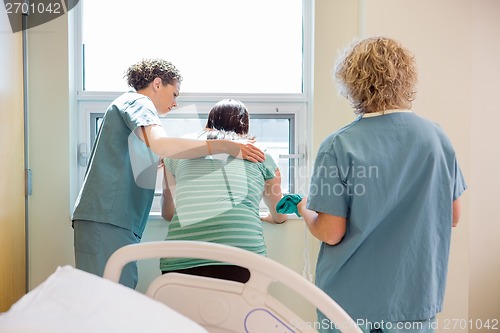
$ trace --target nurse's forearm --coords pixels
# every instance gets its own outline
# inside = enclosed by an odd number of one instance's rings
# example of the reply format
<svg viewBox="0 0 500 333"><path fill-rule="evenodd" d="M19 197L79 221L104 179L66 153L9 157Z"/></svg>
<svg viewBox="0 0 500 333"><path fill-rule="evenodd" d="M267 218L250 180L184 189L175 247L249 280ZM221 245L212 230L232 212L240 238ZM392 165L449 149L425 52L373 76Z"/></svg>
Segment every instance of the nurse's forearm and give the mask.
<svg viewBox="0 0 500 333"><path fill-rule="evenodd" d="M206 141L178 138L161 138L155 143L155 147L151 143L151 148L154 153L162 157L178 159L190 159L209 155L225 153L240 159L245 159L254 162L261 162L265 160L265 154L258 148L249 142L225 140L210 140Z"/></svg>
<svg viewBox="0 0 500 333"><path fill-rule="evenodd" d="M174 138L169 138L165 137L152 141L150 147L153 152L163 158L189 159L194 158L205 156L209 154L208 148L205 141L196 140L192 139Z"/></svg>
<svg viewBox="0 0 500 333"><path fill-rule="evenodd" d="M306 208L306 197L304 197L302 201L297 205L298 211L312 235L321 241L329 245L335 245L341 242L346 230L346 219L339 216L335 216L323 213L318 213Z"/></svg>
<svg viewBox="0 0 500 333"><path fill-rule="evenodd" d="M460 219L461 211L461 205L460 198L457 198L457 199L453 201L452 210L453 211L452 218L452 227L456 227L458 224Z"/></svg>
<svg viewBox="0 0 500 333"><path fill-rule="evenodd" d="M302 202L297 206L299 214L300 214L306 224L306 225L313 236L317 238L318 240L323 241L323 237L319 229L318 230L317 222L318 214L314 211L305 208L305 199L306 201L305 197Z"/></svg>
<svg viewBox="0 0 500 333"><path fill-rule="evenodd" d="M265 160L265 153L251 143L242 141L216 140L205 141L181 138L167 137L164 129L160 126L148 126L146 129L147 140L152 151L157 155L164 158L190 159L213 154L226 153L238 158L245 159L254 162L261 162Z"/></svg>

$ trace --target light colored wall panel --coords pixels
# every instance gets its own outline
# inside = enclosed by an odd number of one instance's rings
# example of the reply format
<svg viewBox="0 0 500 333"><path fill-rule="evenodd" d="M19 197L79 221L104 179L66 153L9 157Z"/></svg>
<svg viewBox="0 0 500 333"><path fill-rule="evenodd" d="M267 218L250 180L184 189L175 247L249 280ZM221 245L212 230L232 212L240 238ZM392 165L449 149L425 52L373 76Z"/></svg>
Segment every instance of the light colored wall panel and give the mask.
<svg viewBox="0 0 500 333"><path fill-rule="evenodd" d="M67 14L56 19L28 30L29 147L29 160L33 175L33 192L29 202L29 242L30 254L29 259L30 287L34 288L43 281L61 265L74 264L73 235L70 220L70 165L76 161L76 156L70 155L73 133L70 129L71 110L69 93L68 20Z"/></svg>
<svg viewBox="0 0 500 333"><path fill-rule="evenodd" d="M471 145L470 214L471 218L470 227L470 289L469 317L473 320L473 329L469 332L483 332L492 331L478 326L496 320L498 330L500 327L500 243L498 239L500 232L500 219L498 215L498 190L500 186L500 180L498 176L498 165L500 165L499 133L498 126L500 122L500 104L496 101L500 91L500 1L494 0L474 1L473 13L474 17L472 52L473 52L473 89L470 93L473 99L473 104L470 111L471 127Z"/></svg>
<svg viewBox="0 0 500 333"><path fill-rule="evenodd" d="M353 120L355 116L345 98L339 96L332 76L338 51L349 43L359 33L360 21L360 8L357 1L347 0L332 1L328 0L317 0L315 5L314 68L314 91L312 117L312 146L313 158L321 142L327 135ZM314 157L310 163L314 162Z"/></svg>
<svg viewBox="0 0 500 333"><path fill-rule="evenodd" d="M25 232L24 164L24 121L23 98L23 73L22 36L21 32L13 34L5 11L0 10L0 312L4 312L25 293L26 287Z"/></svg>

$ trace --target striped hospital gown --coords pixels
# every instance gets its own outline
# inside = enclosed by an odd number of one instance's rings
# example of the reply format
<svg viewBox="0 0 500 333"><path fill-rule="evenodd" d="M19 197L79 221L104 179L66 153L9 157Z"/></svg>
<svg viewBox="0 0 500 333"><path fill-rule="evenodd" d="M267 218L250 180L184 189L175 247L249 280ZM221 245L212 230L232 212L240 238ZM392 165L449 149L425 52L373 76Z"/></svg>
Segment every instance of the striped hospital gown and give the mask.
<svg viewBox="0 0 500 333"><path fill-rule="evenodd" d="M264 163L255 163L222 155L217 155L210 157L187 160L165 159L165 166L174 176L176 180L175 198L176 210L170 224L166 240L190 240L205 241L234 246L260 254L266 255L262 225L259 215L259 203L262 197L265 181L274 178L277 166L271 155L267 155ZM160 261L160 270L165 271L175 270L220 263L203 260L198 260L179 258L167 259L163 257Z"/></svg>

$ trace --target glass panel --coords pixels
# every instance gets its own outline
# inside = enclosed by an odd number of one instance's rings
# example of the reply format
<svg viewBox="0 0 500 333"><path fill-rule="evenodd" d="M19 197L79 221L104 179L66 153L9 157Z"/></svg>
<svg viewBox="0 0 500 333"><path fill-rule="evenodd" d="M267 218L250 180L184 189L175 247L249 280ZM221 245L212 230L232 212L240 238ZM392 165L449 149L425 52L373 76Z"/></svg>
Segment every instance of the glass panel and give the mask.
<svg viewBox="0 0 500 333"><path fill-rule="evenodd" d="M280 159L278 155L286 155L291 153L290 148L290 136L291 126L289 118L281 118L277 119L273 118L257 118L253 116L250 122L250 132L256 137L258 144L266 147L268 152L272 155L277 162L280 169L282 179L281 183L283 192L290 192L290 165L293 160L285 159Z"/></svg>
<svg viewBox="0 0 500 333"><path fill-rule="evenodd" d="M270 118L260 115L252 115L250 119L249 132L256 137L258 145L262 145L276 160L280 169L282 180L282 188L284 192L289 192L290 188L290 165L292 161L288 159L279 159L279 155L291 153L290 148L290 139L291 129L290 118ZM162 123L169 136L176 137L180 137L201 131L204 127L206 123L206 117L188 117L184 116L183 118L174 118L162 119Z"/></svg>
<svg viewBox="0 0 500 333"><path fill-rule="evenodd" d="M276 160L280 169L282 180L282 188L284 193L290 192L293 175L291 171L291 165L294 161L287 159L280 159L279 155L292 153L290 141L290 133L293 132L292 119L287 116L283 118L270 118L263 115L252 115L250 121L250 133L256 137L258 144L263 146ZM199 115L188 117L190 116L162 118L162 124L169 136L176 137L180 137L199 132L205 127L206 121L206 115L197 114ZM94 128L91 128L91 139L93 144L102 121L103 113L92 113L91 117ZM162 180L161 175L157 178L157 195L153 204L152 211L160 211L160 202L159 197L161 194Z"/></svg>
<svg viewBox="0 0 500 333"><path fill-rule="evenodd" d="M84 90L95 91L123 91L128 89L123 76L126 69L132 64L144 58L163 58L175 64L183 74L182 92L207 93L302 93L302 0L143 0L139 2L124 2L120 0L82 0L83 11L82 38L84 46Z"/></svg>

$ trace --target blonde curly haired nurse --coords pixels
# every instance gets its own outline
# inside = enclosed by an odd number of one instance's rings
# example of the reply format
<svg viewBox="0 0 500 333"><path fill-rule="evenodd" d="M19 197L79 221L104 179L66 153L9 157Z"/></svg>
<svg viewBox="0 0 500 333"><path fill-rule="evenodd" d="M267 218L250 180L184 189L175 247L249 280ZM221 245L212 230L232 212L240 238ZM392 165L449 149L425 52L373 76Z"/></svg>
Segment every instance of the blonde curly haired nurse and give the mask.
<svg viewBox="0 0 500 333"><path fill-rule="evenodd" d="M321 144L316 158L308 198L298 203L298 209L311 233L322 242L316 268L316 284L342 306L365 332L434 332L435 316L442 310L452 227L457 225L460 215L460 197L467 188L453 146L441 127L429 120L420 117L411 110L417 79L417 73L414 56L396 40L384 37L370 37L353 43L341 54L335 68L335 76L341 94L348 98L358 118L353 122L329 135ZM333 325L322 325L322 332L338 332ZM327 319L319 312L319 322L326 323Z"/></svg>

